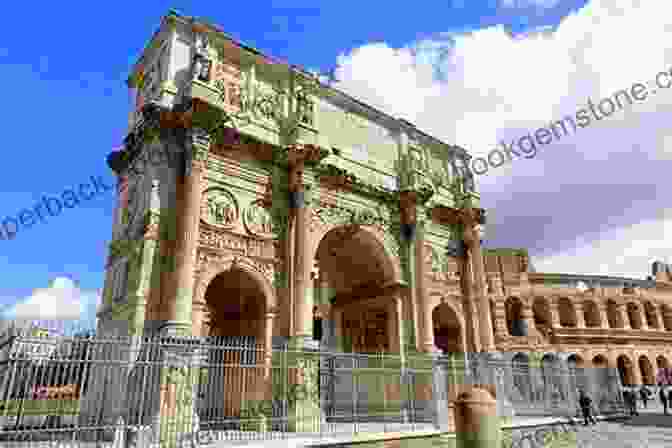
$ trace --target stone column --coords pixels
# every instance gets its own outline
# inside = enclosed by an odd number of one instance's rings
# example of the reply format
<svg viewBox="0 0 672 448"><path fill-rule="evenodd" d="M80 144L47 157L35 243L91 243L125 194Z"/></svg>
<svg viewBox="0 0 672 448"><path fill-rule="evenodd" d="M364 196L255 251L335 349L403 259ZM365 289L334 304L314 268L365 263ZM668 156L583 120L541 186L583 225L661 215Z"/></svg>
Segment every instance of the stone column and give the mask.
<svg viewBox="0 0 672 448"><path fill-rule="evenodd" d="M204 166L210 143L209 138L202 130L193 130L187 133L185 144L186 166L182 184L177 186L181 199L178 209L182 212L177 214L177 221L178 235L175 256L176 260L174 301L167 303L167 315L168 321L163 324L162 330L168 334L181 334L186 335L192 331L192 307L194 283L194 274L198 244L201 200L202 191L201 184L204 173Z"/></svg>
<svg viewBox="0 0 672 448"><path fill-rule="evenodd" d="M561 326L560 322L560 318L558 305L556 301L552 301L549 305L551 316L551 324L553 328L557 328Z"/></svg>
<svg viewBox="0 0 672 448"><path fill-rule="evenodd" d="M331 311L331 316L333 323L334 334L333 345L334 349L339 352L344 352L344 339L343 316L343 312L342 308L332 306Z"/></svg>
<svg viewBox="0 0 672 448"><path fill-rule="evenodd" d="M300 159L290 166L290 204L295 217L294 264L294 331L293 337L298 341L299 339L305 342L312 340L312 331L313 295L311 285L310 274L312 267L312 261L310 251L310 237L308 225L309 211L307 207L305 186L303 182L304 168L304 162Z"/></svg>
<svg viewBox="0 0 672 448"><path fill-rule="evenodd" d="M507 325L506 316L505 303L503 298L497 298L495 305L495 314L496 336L498 340L505 339L508 335L508 329Z"/></svg>
<svg viewBox="0 0 672 448"><path fill-rule="evenodd" d="M627 305L622 303L618 303L617 306L618 313L620 314L623 324L623 328L626 329L631 329L631 326L629 317L627 311Z"/></svg>
<svg viewBox="0 0 672 448"><path fill-rule="evenodd" d="M475 353L480 351L480 347L477 328L477 318L473 304L473 297L471 261L468 251L459 261L460 267L460 280L463 299L463 305L465 313L466 337L466 342L467 352Z"/></svg>
<svg viewBox="0 0 672 448"><path fill-rule="evenodd" d="M275 311L265 312L264 338L265 358L266 373L265 377L270 379L270 368L272 360L273 350L273 338L274 326L273 324L277 314Z"/></svg>
<svg viewBox="0 0 672 448"><path fill-rule="evenodd" d="M672 319L672 307L663 308L661 304L657 309L660 315L661 331L667 331L665 326L666 316L668 319Z"/></svg>
<svg viewBox="0 0 672 448"><path fill-rule="evenodd" d="M665 331L664 324L663 313L660 306L658 306L654 305L655 313L655 318L658 325L657 328L658 331Z"/></svg>
<svg viewBox="0 0 672 448"><path fill-rule="evenodd" d="M633 360L632 363L632 368L634 383L636 385L642 385L643 383L641 370L639 364L637 357L633 355L631 358Z"/></svg>
<svg viewBox="0 0 672 448"><path fill-rule="evenodd" d="M426 292L425 285L425 262L427 249L424 243L424 228L421 232L422 237L418 238L418 242L416 247L418 252L417 257L417 267L418 273L417 277L418 295L420 305L419 315L421 316L421 320L418 324L421 330L420 344L422 352L431 353L435 352L432 314L431 301Z"/></svg>
<svg viewBox="0 0 672 448"><path fill-rule="evenodd" d="M493 352L495 349L492 325L490 314L490 305L485 286L485 275L483 261L483 256L480 243L480 237L476 236L471 242L469 250L474 272L473 274L476 298L478 302L478 307L480 312L479 327L480 351Z"/></svg>
<svg viewBox="0 0 672 448"><path fill-rule="evenodd" d="M527 331L527 336L529 336L536 333L534 322L533 310L527 301L524 301L522 305L521 314L522 319L526 327Z"/></svg>
<svg viewBox="0 0 672 448"><path fill-rule="evenodd" d="M584 329L586 328L585 317L585 312L584 307L582 302L579 302L574 304L574 306L576 314L576 318L577 328Z"/></svg>
<svg viewBox="0 0 672 448"><path fill-rule="evenodd" d="M605 304L600 303L600 304L596 305L598 306L598 310L600 321L600 328L603 329L608 329L609 327L608 314L608 306Z"/></svg>
<svg viewBox="0 0 672 448"><path fill-rule="evenodd" d="M646 316L646 312L644 306L640 303L639 305L638 303L637 313L639 314L641 323L641 330L649 330L649 327L648 322Z"/></svg>

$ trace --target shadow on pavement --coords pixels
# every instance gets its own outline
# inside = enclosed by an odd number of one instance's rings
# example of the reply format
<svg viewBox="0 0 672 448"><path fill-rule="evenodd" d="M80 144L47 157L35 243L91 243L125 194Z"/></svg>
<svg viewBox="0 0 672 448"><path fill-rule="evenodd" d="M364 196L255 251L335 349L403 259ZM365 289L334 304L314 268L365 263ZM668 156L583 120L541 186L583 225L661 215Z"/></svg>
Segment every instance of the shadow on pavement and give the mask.
<svg viewBox="0 0 672 448"><path fill-rule="evenodd" d="M631 417L622 421L622 426L647 426L668 427L672 428L672 414L665 415L661 412L662 413L640 413L640 415Z"/></svg>

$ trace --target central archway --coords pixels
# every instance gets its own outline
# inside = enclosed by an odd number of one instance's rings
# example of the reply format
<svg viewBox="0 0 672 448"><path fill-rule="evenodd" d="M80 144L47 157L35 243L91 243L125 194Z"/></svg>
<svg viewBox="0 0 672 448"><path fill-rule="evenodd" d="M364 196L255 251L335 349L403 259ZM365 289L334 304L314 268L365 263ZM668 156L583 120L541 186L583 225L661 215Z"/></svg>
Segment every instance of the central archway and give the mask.
<svg viewBox="0 0 672 448"><path fill-rule="evenodd" d="M363 413L401 411L403 406L401 370L394 367L403 349L404 332L415 330L409 326L402 328L402 323L409 321L410 311L407 301L407 292L400 283L399 269L395 261L387 252L379 236L365 227L356 225L342 225L327 231L316 246L314 259L316 274L313 285L317 287L315 298L323 306L329 309L329 325L333 326L321 337L330 351L349 353L333 357L330 383L324 387L323 397L327 405L327 419L335 418L355 421ZM393 354L386 357L381 354Z"/></svg>
<svg viewBox="0 0 672 448"><path fill-rule="evenodd" d="M321 290L329 289L332 314L340 350L347 352L364 353L399 352L401 348L401 332L400 323L404 321L404 317L407 307L404 303L405 295L398 282L398 271L393 260L388 256L382 243L374 234L361 226L341 226L330 230L324 235L316 249L315 261L319 271L320 281L316 283Z"/></svg>

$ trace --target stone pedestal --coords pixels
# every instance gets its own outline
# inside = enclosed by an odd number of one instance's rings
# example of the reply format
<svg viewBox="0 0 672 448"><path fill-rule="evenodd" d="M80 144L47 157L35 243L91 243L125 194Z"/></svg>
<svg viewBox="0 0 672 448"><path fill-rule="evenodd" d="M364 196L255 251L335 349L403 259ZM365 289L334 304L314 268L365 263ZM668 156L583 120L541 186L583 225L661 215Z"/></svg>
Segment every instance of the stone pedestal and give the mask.
<svg viewBox="0 0 672 448"><path fill-rule="evenodd" d="M162 448L183 446L192 442L197 435L199 424L196 407L198 388L200 377L200 366L204 365L205 355L200 345L201 341L196 338L164 337L154 353L157 359L151 377L154 381L149 394L150 399L147 407L152 416L152 442Z"/></svg>
<svg viewBox="0 0 672 448"><path fill-rule="evenodd" d="M497 412L497 402L488 391L480 388L473 388L461 394L455 404L455 427L457 448L486 448L497 447L501 445L501 424Z"/></svg>
<svg viewBox="0 0 672 448"><path fill-rule="evenodd" d="M319 369L321 357L319 350L319 344L311 338L296 337L289 340L285 350L275 352L273 358L274 369L273 382L273 395L274 399L284 404L283 408L288 410L284 416L286 423L284 430L289 432L308 433L320 432L321 423L325 419L321 405L319 386Z"/></svg>

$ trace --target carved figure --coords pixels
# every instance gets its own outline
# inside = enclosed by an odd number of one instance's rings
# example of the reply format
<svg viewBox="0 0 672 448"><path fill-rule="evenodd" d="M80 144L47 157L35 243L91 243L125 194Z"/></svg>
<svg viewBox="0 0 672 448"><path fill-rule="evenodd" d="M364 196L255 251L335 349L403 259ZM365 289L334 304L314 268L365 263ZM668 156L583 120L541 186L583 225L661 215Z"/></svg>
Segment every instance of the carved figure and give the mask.
<svg viewBox="0 0 672 448"><path fill-rule="evenodd" d="M300 91L296 94L297 114L298 119L300 123L305 124L309 126L313 124L313 103L305 92Z"/></svg>
<svg viewBox="0 0 672 448"><path fill-rule="evenodd" d="M221 225L231 225L235 220L235 209L229 200L224 199L220 198L208 198L207 203L208 213L208 217L214 221L214 223Z"/></svg>
<svg viewBox="0 0 672 448"><path fill-rule="evenodd" d="M251 233L258 234L271 234L273 231L273 225L271 217L267 210L260 206L259 204L255 203L248 208L245 215L247 228Z"/></svg>
<svg viewBox="0 0 672 448"><path fill-rule="evenodd" d="M211 61L198 57L196 58L195 65L195 72L197 75L199 80L205 82L209 82L210 78L211 65Z"/></svg>
<svg viewBox="0 0 672 448"><path fill-rule="evenodd" d="M209 46L209 41L207 35L201 33L197 33L195 37L195 49L198 55L199 54L206 54Z"/></svg>

